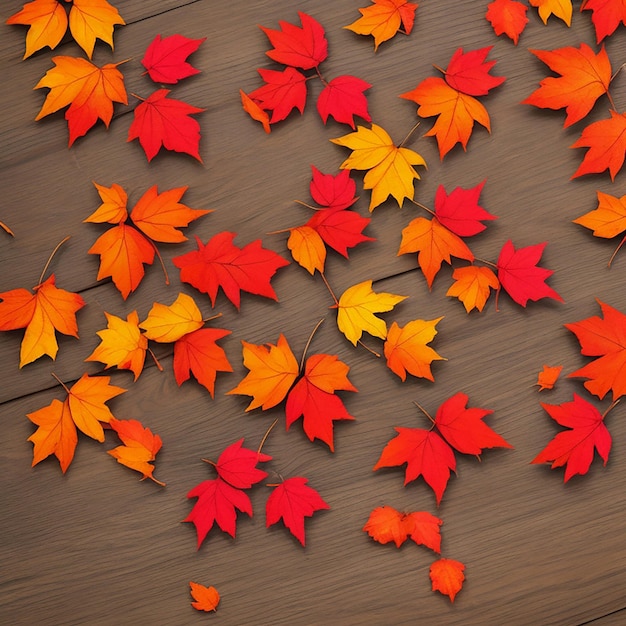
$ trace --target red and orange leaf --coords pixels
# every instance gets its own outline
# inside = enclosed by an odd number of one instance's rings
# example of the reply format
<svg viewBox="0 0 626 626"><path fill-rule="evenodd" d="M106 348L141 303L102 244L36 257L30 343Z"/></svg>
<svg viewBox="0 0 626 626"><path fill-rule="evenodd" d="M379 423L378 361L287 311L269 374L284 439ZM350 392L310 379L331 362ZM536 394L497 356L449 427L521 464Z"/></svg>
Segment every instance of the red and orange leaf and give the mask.
<svg viewBox="0 0 626 626"><path fill-rule="evenodd" d="M134 108L134 119L129 128L127 142L138 138L149 162L155 157L162 147L168 150L188 154L202 162L199 152L200 130L200 125L191 115L201 113L205 110L191 105L183 101L167 97L171 90L158 89Z"/></svg>
<svg viewBox="0 0 626 626"><path fill-rule="evenodd" d="M327 58L327 48L328 44L323 26L308 14L298 11L302 26L299 27L284 21L279 21L280 31L260 26L274 48L266 53L272 60L282 64L307 70L316 67Z"/></svg>
<svg viewBox="0 0 626 626"><path fill-rule="evenodd" d="M69 15L69 28L74 39L91 59L97 38L103 41L113 49L113 31L115 25L126 25L115 7L110 4L105 0L74 0Z"/></svg>
<svg viewBox="0 0 626 626"><path fill-rule="evenodd" d="M190 513L182 522L193 522L197 533L197 544L198 550L215 522L222 531L227 533L234 538L236 534L237 509L251 517L253 516L252 504L249 497L243 490L235 488L219 477L201 482L188 492L187 498L198 498Z"/></svg>
<svg viewBox="0 0 626 626"><path fill-rule="evenodd" d="M513 448L510 444L483 422L483 418L492 413L493 411L481 408L467 408L468 396L462 392L458 392L442 403L438 409L435 418L435 425L446 442L456 450L464 454L481 455L484 449L497 447L506 448Z"/></svg>
<svg viewBox="0 0 626 626"><path fill-rule="evenodd" d="M36 0L26 3L21 10L11 16L6 20L6 24L14 24L30 26L26 36L26 45L24 59L30 56L35 52L47 46L53 49L60 43L67 29L68 23L67 13L63 5L56 0Z"/></svg>
<svg viewBox="0 0 626 626"><path fill-rule="evenodd" d="M417 428L395 427L397 435L387 443L373 469L377 470L383 467L392 467L406 465L404 485L422 476L434 492L438 506L443 496L450 476L450 470L456 471L456 461L453 450L437 432Z"/></svg>
<svg viewBox="0 0 626 626"><path fill-rule="evenodd" d="M166 484L153 477L154 466L150 463L155 461L157 454L163 445L160 437L152 433L150 429L145 427L138 421L133 419L127 420L119 420L111 417L110 424L124 444L108 451L119 463L142 474L142 480L149 478L161 486Z"/></svg>
<svg viewBox="0 0 626 626"><path fill-rule="evenodd" d="M311 196L317 204L323 207L336 210L346 209L355 203L357 199L355 195L356 191L356 183L350 176L350 170L346 169L342 170L336 175L323 173L314 166L311 166L312 172L312 178L310 184L310 192Z"/></svg>
<svg viewBox="0 0 626 626"><path fill-rule="evenodd" d="M204 324L202 314L194 300L187 294L179 293L175 301L169 306L155 302L146 319L138 325L145 331L145 338L163 343L175 342L184 336L201 328Z"/></svg>
<svg viewBox="0 0 626 626"><path fill-rule="evenodd" d="M463 563L452 559L442 558L431 564L429 573L432 584L432 591L439 591L443 594L449 596L451 602L454 602L454 598L461 589L465 578L464 574L465 566Z"/></svg>
<svg viewBox="0 0 626 626"><path fill-rule="evenodd" d="M249 449L243 447L243 437L241 439L225 448L214 465L219 477L227 482L233 487L240 489L247 489L266 478L268 473L255 466L260 462L267 462L273 459L271 456L260 452Z"/></svg>
<svg viewBox="0 0 626 626"><path fill-rule="evenodd" d="M411 538L417 545L423 545L440 554L441 535L440 530L442 520L427 512L422 512L401 513L392 507L384 505L375 509L371 512L368 520L363 529L376 541L383 544L393 541L398 548L404 543L407 538Z"/></svg>
<svg viewBox="0 0 626 626"><path fill-rule="evenodd" d="M436 216L431 219L419 217L411 221L408 226L403 229L401 242L397 255L418 252L418 263L427 281L430 290L435 277L439 271L444 261L450 264L452 256L470 261L474 261L474 255L462 239L440 223Z"/></svg>
<svg viewBox="0 0 626 626"><path fill-rule="evenodd" d="M612 35L621 22L626 27L626 0L583 0L580 10L591 10L593 14L591 18L595 28L597 41L598 45L605 37Z"/></svg>
<svg viewBox="0 0 626 626"><path fill-rule="evenodd" d="M198 74L201 71L194 67L187 61L187 57L196 51L207 38L191 39L179 34L175 34L162 39L159 33L149 45L141 62L152 80L157 83L174 84L185 78Z"/></svg>
<svg viewBox="0 0 626 626"><path fill-rule="evenodd" d="M181 187L159 192L156 184L143 194L131 211L130 216L133 222L146 236L155 241L169 243L178 243L188 240L177 228L188 226L190 222L213 211L202 209L193 209L180 202L180 200L189 187Z"/></svg>
<svg viewBox="0 0 626 626"><path fill-rule="evenodd" d="M249 93L248 97L252 100L263 110L272 112L270 123L272 124L285 119L295 107L302 114L305 108L307 95L306 78L302 73L292 67L288 67L281 71L262 69L257 70L266 84Z"/></svg>
<svg viewBox="0 0 626 626"><path fill-rule="evenodd" d="M486 19L490 22L496 35L505 34L517 45L520 36L524 30L528 21L526 14L528 7L524 4L516 0L495 0L487 5Z"/></svg>
<svg viewBox="0 0 626 626"><path fill-rule="evenodd" d="M190 580L190 593L194 599L191 603L192 607L198 610L207 611L216 611L220 598L219 592L212 586L207 587L198 583L192 582Z"/></svg>
<svg viewBox="0 0 626 626"><path fill-rule="evenodd" d="M309 220L305 226L313 229L320 236L324 243L348 259L348 249L367 241L376 240L361 233L370 222L370 218L364 218L354 211L330 208L318 210Z"/></svg>
<svg viewBox="0 0 626 626"><path fill-rule="evenodd" d="M271 131L269 119L269 115L254 101L242 90L239 91L244 111L248 113L253 120L261 122L266 133L270 133Z"/></svg>
<svg viewBox="0 0 626 626"><path fill-rule="evenodd" d="M436 192L434 205L435 209L435 215L441 224L460 237L466 237L473 236L483 231L486 227L482 222L488 220L498 219L477 203L485 183L484 181L469 189L457 187L448 195L443 185L439 185Z"/></svg>
<svg viewBox="0 0 626 626"><path fill-rule="evenodd" d="M575 178L585 174L602 172L608 168L612 182L622 167L626 156L626 113L619 114L615 111L610 110L611 118L593 123L584 128L580 138L570 147L575 148L585 147L589 148L581 164L572 177Z"/></svg>
<svg viewBox="0 0 626 626"><path fill-rule="evenodd" d="M94 213L84 220L84 222L95 223L103 223L118 224L125 221L128 216L127 206L128 198L126 191L119 185L115 183L109 188L105 187L94 182L94 184L102 201L102 203Z"/></svg>
<svg viewBox="0 0 626 626"><path fill-rule="evenodd" d="M35 119L38 120L69 105L65 115L69 131L69 147L78 138L86 134L100 118L108 129L113 113L113 102L127 104L127 96L124 85L123 75L116 67L121 64L106 64L101 68L84 59L65 56L56 56L52 60L56 66L49 70L37 84L34 89L45 87L50 89L42 107Z"/></svg>
<svg viewBox="0 0 626 626"><path fill-rule="evenodd" d="M569 324L565 324L566 328L575 334L581 347L581 355L599 357L572 373L567 377L583 377L588 379L584 384L588 391L602 399L611 390L614 401L626 394L626 315L597 299L604 317L594 316Z"/></svg>
<svg viewBox="0 0 626 626"><path fill-rule="evenodd" d="M442 317L430 321L420 320L414 320L401 327L394 321L390 327L384 346L384 354L387 360L387 366L404 381L408 372L414 376L434 381L430 366L433 360L446 360L427 344L432 341L437 333L435 327Z"/></svg>
<svg viewBox="0 0 626 626"><path fill-rule="evenodd" d="M540 83L540 87L521 103L554 110L565 108L567 113L563 127L567 127L582 119L590 112L598 98L608 92L612 71L610 60L603 46L597 54L587 44L581 43L579 48L565 47L549 51L529 50L553 71L562 76L545 78Z"/></svg>
<svg viewBox="0 0 626 626"><path fill-rule="evenodd" d="M309 440L319 439L327 444L334 453L334 433L333 422L340 420L353 420L353 416L349 414L342 401L334 392L338 390L342 390L356 392L357 390L347 378L349 367L334 355L318 354L312 356L307 359L303 376L293 387L289 392L286 404L286 424L287 430L298 418L303 417L303 429Z"/></svg>
<svg viewBox="0 0 626 626"><path fill-rule="evenodd" d="M536 385L540 386L538 391L553 389L556 382L564 366L552 366L544 365L542 371L538 375Z"/></svg>
<svg viewBox="0 0 626 626"><path fill-rule="evenodd" d="M197 381L208 390L212 398L214 397L214 389L217 372L232 372L233 370L224 350L215 342L231 333L230 330L207 328L202 328L185 335L175 342L174 349L173 367L176 381L179 386L193 374Z"/></svg>
<svg viewBox="0 0 626 626"><path fill-rule="evenodd" d="M368 122L372 122L368 110L368 105L366 97L363 92L371 87L369 83L353 76L343 75L334 78L326 84L317 99L317 109L322 120L326 124L328 117L333 117L336 122L350 125L354 131L355 127L354 116L358 116Z"/></svg>
<svg viewBox="0 0 626 626"><path fill-rule="evenodd" d="M505 81L505 77L494 76L489 73L496 63L495 60L487 61L485 60L493 46L482 48L464 53L463 48L458 48L452 57L447 68L444 72L445 79L449 86L458 91L471 96L487 95L490 90L500 85Z"/></svg>
<svg viewBox="0 0 626 626"><path fill-rule="evenodd" d="M305 517L311 517L316 511L330 509L329 505L323 500L318 491L307 485L308 479L303 477L291 477L276 486L268 498L266 504L266 527L273 525L282 519L285 526L291 533L305 547L305 529L304 525Z"/></svg>
<svg viewBox="0 0 626 626"><path fill-rule="evenodd" d="M540 259L547 244L543 243L525 247L516 250L509 239L502 248L497 262L498 276L501 286L515 302L524 307L527 305L528 300L535 301L545 298L551 298L563 303L562 297L554 290L544 282L555 272L536 266Z"/></svg>
<svg viewBox="0 0 626 626"><path fill-rule="evenodd" d="M250 395L253 399L245 411L260 407L265 410L277 405L283 400L299 374L299 366L284 335L281 333L276 345L271 344L257 345L242 341L243 349L243 364L249 371L245 378L227 394Z"/></svg>
<svg viewBox="0 0 626 626"><path fill-rule="evenodd" d="M405 35L410 34L414 24L415 14L418 4L409 2L405 0L372 0L373 6L358 9L361 14L360 18L344 28L352 31L357 34L374 36L375 51L381 43L390 39L394 36L403 28Z"/></svg>
<svg viewBox="0 0 626 626"><path fill-rule="evenodd" d="M594 406L575 393L572 401L557 405L541 404L553 420L570 430L559 432L537 456L533 459L532 463L540 463L551 462L553 469L565 465L564 483L568 481L571 477L577 474L586 474L593 460L595 450L597 450L606 465L609 455L612 441L611 436L604 422L604 416Z"/></svg>
<svg viewBox="0 0 626 626"><path fill-rule="evenodd" d="M482 311L490 295L492 289L499 289L500 283L494 272L490 268L480 266L470 265L454 269L452 276L454 282L445 294L448 296L457 297L463 304L468 314L475 308Z"/></svg>
<svg viewBox="0 0 626 626"><path fill-rule="evenodd" d="M147 338L139 329L139 319L136 310L128 314L127 321L106 312L107 328L96 333L102 341L85 361L98 361L104 363L106 368L115 366L119 369L127 369L133 371L135 381L139 376L143 368L148 342Z"/></svg>
<svg viewBox="0 0 626 626"><path fill-rule="evenodd" d="M20 354L20 368L47 354L54 360L58 351L58 346L55 331L78 338L78 328L75 313L87 304L80 295L56 287L55 276L51 276L33 289L34 295L25 289L16 289L0 293L0 331L26 328L21 345Z"/></svg>
<svg viewBox="0 0 626 626"><path fill-rule="evenodd" d="M110 277L124 299L128 298L129 294L138 287L144 275L144 264L152 264L155 253L154 245L135 228L124 223L120 223L103 233L95 242L88 251L89 254L99 254L100 262L97 278L99 280Z"/></svg>
<svg viewBox="0 0 626 626"><path fill-rule="evenodd" d="M571 22L573 9L571 0L529 0L531 6L538 8L538 13L544 24L547 24L548 18L553 15L562 20L568 27L571 26Z"/></svg>
<svg viewBox="0 0 626 626"><path fill-rule="evenodd" d="M620 198L598 191L597 192L598 206L599 207L572 221L593 231L593 236L604 238L612 238L626 231L626 194Z"/></svg>
<svg viewBox="0 0 626 626"><path fill-rule="evenodd" d="M273 251L263 248L260 240L256 240L241 248L232 243L237 233L223 232L214 236L205 244L196 236L198 250L173 258L174 265L179 268L181 281L188 283L200 291L209 295L213 307L220 288L237 309L239 309L241 291L277 300L277 296L270 282L277 270L289 264L289 262Z"/></svg>
<svg viewBox="0 0 626 626"><path fill-rule="evenodd" d="M324 270L326 257L326 250L323 239L315 229L307 225L304 225L290 229L290 235L287 242L287 246L291 253L293 258L298 264L306 269L312 276L316 270L323 274Z"/></svg>

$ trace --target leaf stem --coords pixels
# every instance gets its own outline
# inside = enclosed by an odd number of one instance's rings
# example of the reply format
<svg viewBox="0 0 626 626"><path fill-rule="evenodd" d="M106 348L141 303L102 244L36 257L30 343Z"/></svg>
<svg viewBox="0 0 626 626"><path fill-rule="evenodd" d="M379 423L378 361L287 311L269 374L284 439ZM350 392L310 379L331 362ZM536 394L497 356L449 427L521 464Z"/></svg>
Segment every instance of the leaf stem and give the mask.
<svg viewBox="0 0 626 626"><path fill-rule="evenodd" d="M319 207L315 207L304 202L300 200L293 200L293 202L299 204L315 211L323 210L323 209Z"/></svg>
<svg viewBox="0 0 626 626"><path fill-rule="evenodd" d="M14 237L15 236L12 230L4 223L0 221L0 228L1 228L10 235Z"/></svg>
<svg viewBox="0 0 626 626"><path fill-rule="evenodd" d="M153 351L148 347L147 350L150 354L156 366L159 370L160 371L164 371L164 369L162 365L161 365Z"/></svg>
<svg viewBox="0 0 626 626"><path fill-rule="evenodd" d="M168 273L164 263L164 261L156 245L151 239L147 238L148 241L150 242L154 249L157 257L159 259L165 279L165 283L166 285L170 285Z"/></svg>
<svg viewBox="0 0 626 626"><path fill-rule="evenodd" d="M368 346L360 340L357 340L357 343L360 345L373 355L378 358L381 358L381 354L380 354Z"/></svg>
<svg viewBox="0 0 626 626"><path fill-rule="evenodd" d="M620 402L620 398L615 399L611 404L605 411L602 415L603 420L609 412Z"/></svg>
<svg viewBox="0 0 626 626"><path fill-rule="evenodd" d="M613 261L618 252L623 245L626 241L626 235L619 244L611 256L608 262L608 267L610 268Z"/></svg>
<svg viewBox="0 0 626 626"><path fill-rule="evenodd" d="M447 74L446 70L442 69L442 68L435 64L433 64L433 67L439 71L443 74Z"/></svg>
<svg viewBox="0 0 626 626"><path fill-rule="evenodd" d="M413 401L413 402L420 410L431 422L433 426L435 425L435 421L432 417L417 401Z"/></svg>
<svg viewBox="0 0 626 626"><path fill-rule="evenodd" d="M270 433L277 423L279 419L278 416L272 423L267 430L262 439L257 450L257 454L260 454L263 446L265 443Z"/></svg>
<svg viewBox="0 0 626 626"><path fill-rule="evenodd" d="M498 265L488 260L482 258L476 257L475 256L475 260L479 261L496 269L498 269Z"/></svg>
<svg viewBox="0 0 626 626"><path fill-rule="evenodd" d="M64 389L67 393L68 395L70 394L70 390L69 389L61 379L53 372L51 372L51 374Z"/></svg>
<svg viewBox="0 0 626 626"><path fill-rule="evenodd" d="M339 303L339 302L323 272L320 272L322 279L335 303L334 308L338 307Z"/></svg>
<svg viewBox="0 0 626 626"><path fill-rule="evenodd" d="M617 113L617 111L616 106L612 97L608 89L607 88L606 94L610 103L611 107L612 110Z"/></svg>
<svg viewBox="0 0 626 626"><path fill-rule="evenodd" d="M418 202L411 198L409 198L409 199L412 203L426 211L432 215L436 217L436 215L434 211L419 202Z"/></svg>
<svg viewBox="0 0 626 626"><path fill-rule="evenodd" d="M203 323L205 323L221 317L222 317L223 314L220 312L208 318L202 319Z"/></svg>
<svg viewBox="0 0 626 626"><path fill-rule="evenodd" d="M411 129L400 144L399 143L398 148L401 148L408 140L414 132L419 126L421 122L422 121L418 121Z"/></svg>
<svg viewBox="0 0 626 626"><path fill-rule="evenodd" d="M310 334L303 351L299 367L299 372L302 373L304 367L304 363L308 349L313 338L320 325L324 322L325 318L321 318L316 325Z"/></svg>
<svg viewBox="0 0 626 626"><path fill-rule="evenodd" d="M41 285L43 281L46 272L54 256L61 246L70 239L70 236L66 236L64 239L59 242L50 255L45 265L39 278L37 285Z"/></svg>
<svg viewBox="0 0 626 626"><path fill-rule="evenodd" d="M319 69L319 66L315 66L315 68L317 75L323 84L327 87L328 83L325 79L321 73Z"/></svg>

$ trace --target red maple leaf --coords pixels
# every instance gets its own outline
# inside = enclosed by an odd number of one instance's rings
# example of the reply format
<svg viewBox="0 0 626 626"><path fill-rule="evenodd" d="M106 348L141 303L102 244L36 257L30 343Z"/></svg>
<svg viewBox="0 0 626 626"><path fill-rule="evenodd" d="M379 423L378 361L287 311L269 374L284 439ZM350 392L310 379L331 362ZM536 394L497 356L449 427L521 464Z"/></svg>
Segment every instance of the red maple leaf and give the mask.
<svg viewBox="0 0 626 626"><path fill-rule="evenodd" d="M312 170L312 179L310 185L310 194L317 204L323 207L340 210L350 207L358 199L355 195L356 191L356 183L350 176L350 170L346 169L340 171L338 175L329 174L325 174L318 170L315 166L311 166Z"/></svg>
<svg viewBox="0 0 626 626"><path fill-rule="evenodd" d="M556 405L541 403L542 406L557 423L570 429L566 431L559 432L537 456L533 459L532 463L540 463L551 462L552 469L566 465L564 482L568 481L575 474L587 474L596 449L606 465L611 447L612 440L609 432L604 423L605 414L601 414L593 405L574 393L572 401Z"/></svg>
<svg viewBox="0 0 626 626"><path fill-rule="evenodd" d="M336 210L330 208L318 210L306 224L317 232L325 243L348 259L348 249L366 241L374 241L375 239L362 234L363 229L371 222L370 218L365 218L353 211L347 210Z"/></svg>
<svg viewBox="0 0 626 626"><path fill-rule="evenodd" d="M356 128L354 116L360 117L366 121L371 123L371 118L369 114L367 100L363 92L371 87L369 83L353 76L345 75L334 78L328 82L317 99L317 109L325 125L329 116L333 117L337 122L350 125L352 129Z"/></svg>
<svg viewBox="0 0 626 626"><path fill-rule="evenodd" d="M273 60L288 66L297 67L305 70L316 67L327 58L327 43L324 30L320 23L306 13L298 12L301 22L302 28L284 21L279 21L280 30L271 29L261 26L261 28L275 48L265 53Z"/></svg>
<svg viewBox="0 0 626 626"><path fill-rule="evenodd" d="M247 489L266 478L268 473L256 467L257 463L271 461L272 457L268 455L242 447L244 439L241 439L225 448L214 465L219 477L227 482L233 487L241 489Z"/></svg>
<svg viewBox="0 0 626 626"><path fill-rule="evenodd" d="M552 298L563 303L563 300L559 294L545 283L546 279L551 276L554 272L550 270L536 266L541 258L544 249L547 244L543 243L515 249L510 239L504 245L497 260L498 276L501 285L515 302L525 307L529 300L536 301L543 298Z"/></svg>
<svg viewBox="0 0 626 626"><path fill-rule="evenodd" d="M493 46L482 48L464 53L462 48L458 48L452 57L447 68L444 72L446 82L454 89L463 93L473 96L480 96L488 94L489 90L500 85L505 81L505 77L493 76L489 73L497 61L485 61Z"/></svg>
<svg viewBox="0 0 626 626"><path fill-rule="evenodd" d="M592 10L592 22L596 30L597 43L599 43L606 37L612 35L619 25L621 23L626 26L626 2L623 0L584 0L581 6L581 10Z"/></svg>
<svg viewBox="0 0 626 626"><path fill-rule="evenodd" d="M162 39L159 33L148 47L141 62L152 80L157 83L174 84L183 79L198 74L199 70L186 61L187 57L197 50L207 38L195 39L190 39L179 34L175 34Z"/></svg>
<svg viewBox="0 0 626 626"><path fill-rule="evenodd" d="M435 215L441 224L460 237L469 237L477 234L487 228L481 221L497 219L497 217L489 213L477 203L485 182L483 181L473 188L469 189L457 187L448 195L443 185L439 185L435 197Z"/></svg>
<svg viewBox="0 0 626 626"><path fill-rule="evenodd" d="M315 511L330 509L329 505L323 500L318 492L307 485L308 479L303 477L292 477L275 486L266 503L266 528L282 519L286 528L305 546L305 537L304 518L313 515Z"/></svg>
<svg viewBox="0 0 626 626"><path fill-rule="evenodd" d="M281 71L262 69L257 70L266 83L247 95L262 109L273 112L269 123L275 123L286 118L294 108L298 109L302 115L305 107L307 94L306 77L300 72L292 67L288 67Z"/></svg>
<svg viewBox="0 0 626 626"><path fill-rule="evenodd" d="M185 102L167 97L171 90L159 89L144 100L135 108L133 121L130 125L127 142L138 138L149 162L158 153L161 147L176 152L187 153L202 162L199 152L200 130L199 123L190 116L204 111Z"/></svg>
<svg viewBox="0 0 626 626"><path fill-rule="evenodd" d="M520 35L525 28L528 21L526 14L528 7L522 3L515 0L495 0L487 5L486 19L490 22L496 35L506 34L517 46Z"/></svg>
<svg viewBox="0 0 626 626"><path fill-rule="evenodd" d="M286 266L290 263L273 251L262 248L261 240L256 240L240 248L232 243L236 234L231 232L223 232L214 236L205 244L196 236L198 250L173 258L174 265L179 268L181 281L188 283L200 291L209 295L213 306L220 286L228 299L239 309L241 291L277 300L277 297L270 283L271 278L279 268Z"/></svg>

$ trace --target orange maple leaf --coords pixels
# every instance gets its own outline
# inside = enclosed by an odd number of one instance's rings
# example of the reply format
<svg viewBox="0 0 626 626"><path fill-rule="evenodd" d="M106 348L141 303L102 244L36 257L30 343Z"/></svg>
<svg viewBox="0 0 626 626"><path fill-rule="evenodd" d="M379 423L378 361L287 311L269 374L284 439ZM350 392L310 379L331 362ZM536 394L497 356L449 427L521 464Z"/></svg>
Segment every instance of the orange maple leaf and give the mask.
<svg viewBox="0 0 626 626"><path fill-rule="evenodd" d="M542 371L538 375L536 384L540 387L538 391L547 390L552 390L564 366L552 366L544 365Z"/></svg>
<svg viewBox="0 0 626 626"><path fill-rule="evenodd" d="M20 354L20 368L47 354L54 360L58 351L58 346L55 331L78 338L78 330L75 313L87 304L80 295L56 287L54 274L33 289L34 295L25 289L16 289L0 293L0 331L26 328L21 345Z"/></svg>
<svg viewBox="0 0 626 626"><path fill-rule="evenodd" d="M515 0L495 0L487 5L486 19L490 22L496 35L506 34L513 42L517 46L520 34L523 32L528 22L526 15L528 7L522 3Z"/></svg>
<svg viewBox="0 0 626 626"><path fill-rule="evenodd" d="M408 372L414 376L434 381L430 366L433 360L446 360L433 349L427 345L437 334L435 327L442 317L430 321L420 320L414 320L401 327L395 322L390 326L384 346L384 354L387 360L387 366L404 381Z"/></svg>
<svg viewBox="0 0 626 626"><path fill-rule="evenodd" d="M474 260L474 255L461 238L442 225L436 217L429 219L418 217L411 221L408 226L403 229L401 243L397 255L418 252L418 261L430 290L434 279L441 267L442 262L445 261L450 264L452 256L470 261Z"/></svg>
<svg viewBox="0 0 626 626"><path fill-rule="evenodd" d="M563 127L569 126L584 118L592 109L597 99L607 92L611 81L612 71L610 60L603 46L597 55L587 44L581 43L580 48L570 47L559 48L552 51L532 50L529 51L561 76L544 78L540 83L540 87L521 103L554 110L564 108L568 111Z"/></svg>
<svg viewBox="0 0 626 626"><path fill-rule="evenodd" d="M102 341L84 361L98 361L104 363L106 368L115 366L119 369L127 369L133 371L135 381L139 376L143 368L148 341L145 335L139 329L139 319L136 310L128 314L127 321L106 312L107 328L96 333Z"/></svg>
<svg viewBox="0 0 626 626"><path fill-rule="evenodd" d="M456 595L461 589L465 578L464 573L465 565L457 560L442 558L432 563L430 567L430 575L433 591L440 591L441 593L450 597L452 603Z"/></svg>
<svg viewBox="0 0 626 626"><path fill-rule="evenodd" d="M106 376L94 377L84 374L70 389L62 383L68 395L63 402L56 399L49 405L26 415L39 428L27 439L34 444L32 465L35 465L52 454L57 456L64 474L71 463L78 440L76 427L88 436L100 442L104 442L104 433L100 422L110 423L114 418L105 402L127 390L109 384L110 378Z"/></svg>
<svg viewBox="0 0 626 626"><path fill-rule="evenodd" d="M390 39L403 27L404 33L408 35L412 30L415 17L415 12L418 7L417 3L411 3L406 0L372 0L373 6L358 9L361 14L360 18L344 28L352 31L357 34L374 36L375 51L381 43Z"/></svg>
<svg viewBox="0 0 626 626"><path fill-rule="evenodd" d="M195 609L205 611L215 611L220 600L219 592L212 586L207 587L198 583L190 582L190 592L195 601L191 602L191 604Z"/></svg>
<svg viewBox="0 0 626 626"><path fill-rule="evenodd" d="M162 446L162 440L158 435L154 435L149 428L145 428L139 421L133 419L127 420L119 420L113 417L110 421L110 425L116 432L124 444L108 451L119 463L143 474L142 480L149 478L161 486L166 484L153 477L154 466L151 465Z"/></svg>
<svg viewBox="0 0 626 626"><path fill-rule="evenodd" d="M271 130L268 112L264 110L242 90L240 89L240 95L244 111L250 115L253 120L261 122L266 133L270 133Z"/></svg>
<svg viewBox="0 0 626 626"><path fill-rule="evenodd" d="M623 164L626 154L626 113L619 114L615 111L610 110L611 118L592 123L584 129L580 138L570 147L574 148L585 147L589 148L581 164L572 177L575 178L585 174L594 173L599 173L608 168L612 182Z"/></svg>
<svg viewBox="0 0 626 626"><path fill-rule="evenodd" d="M303 267L308 270L310 274L314 274L317 269L321 274L324 270L326 256L326 248L323 240L317 231L308 225L291 228L287 245L295 261Z"/></svg>
<svg viewBox="0 0 626 626"><path fill-rule="evenodd" d="M91 59L96 40L99 39L110 45L113 50L113 31L115 25L125 25L124 21L119 14L116 8L111 5L105 0L74 0L69 15L69 25L71 33L75 40Z"/></svg>
<svg viewBox="0 0 626 626"><path fill-rule="evenodd" d="M113 102L127 104L127 96L124 85L123 75L117 68L122 62L115 64L106 64L101 68L84 59L65 56L58 56L51 59L55 64L36 85L35 89L44 87L51 88L35 121L70 105L65 114L69 131L69 147L78 138L86 134L98 119L102 120L108 129L113 113Z"/></svg>
<svg viewBox="0 0 626 626"><path fill-rule="evenodd" d="M571 24L573 9L571 0L529 0L531 6L538 8L538 13L544 24L547 24L548 18L553 15L560 19L569 27Z"/></svg>
<svg viewBox="0 0 626 626"><path fill-rule="evenodd" d="M463 304L468 314L475 308L482 311L486 302L490 295L491 289L499 289L500 283L494 272L489 268L481 266L470 265L465 267L457 268L453 271L452 277L455 281L448 290L446 296L457 297Z"/></svg>

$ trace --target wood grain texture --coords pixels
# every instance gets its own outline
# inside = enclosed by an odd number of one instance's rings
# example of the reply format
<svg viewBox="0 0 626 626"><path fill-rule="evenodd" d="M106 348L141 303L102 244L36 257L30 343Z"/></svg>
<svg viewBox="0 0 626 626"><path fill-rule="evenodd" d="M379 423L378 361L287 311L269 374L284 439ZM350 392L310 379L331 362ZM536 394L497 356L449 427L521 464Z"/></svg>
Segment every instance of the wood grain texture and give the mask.
<svg viewBox="0 0 626 626"><path fill-rule="evenodd" d="M358 1L233 0L229 3L125 0L116 3L128 26L116 29L114 53L98 44L96 63L130 59L124 67L128 91L146 97L154 87L138 62L156 33L208 38L192 59L202 73L173 87L176 96L202 108L201 165L185 155L160 154L148 165L138 142L125 142L135 101L119 109L108 131L100 124L68 151L63 113L33 122L46 94L32 89L57 54L78 54L72 42L22 62L24 29L2 25L0 60L6 89L1 91L0 218L14 229L15 240L0 235L0 291L35 285L51 249L65 236L72 235L51 264L60 287L80 292L88 304L78 315L80 339L61 338L59 357L17 368L21 332L0 333L0 403L2 414L0 541L0 622L8 624L138 624L189 625L207 618L190 608L189 580L216 586L223 596L216 619L222 624L564 624L618 624L623 620L626 543L623 530L626 425L621 404L608 418L614 446L606 469L596 459L588 476L562 484L563 473L528 464L557 430L538 402L560 403L583 391L580 380L563 379L554 392L538 394L533 384L543 363L562 364L568 373L587 361L563 324L599 314L596 297L626 312L625 256L606 268L614 243L600 240L570 221L596 206L596 189L622 196L624 177L588 176L570 182L584 151L568 149L582 129L562 129L563 115L520 105L547 71L525 48L547 49L595 41L587 16L575 14L571 30L552 18L545 28L534 12L519 47L494 36L484 16L486 2L420 2L414 34L383 44L375 55L372 41L341 28L358 17ZM433 347L448 360L433 364L436 383L413 379L402 384L379 360L349 344L338 334L325 285L292 263L273 280L279 303L244 295L240 313L221 295L214 310L232 334L222 341L236 372L218 375L215 399L192 381L178 388L173 378L171 349L159 350L164 372L149 366L135 384L127 372L111 372L113 382L130 390L110 403L117 417L140 419L165 441L154 472L167 488L141 481L104 452L116 445L110 436L103 446L82 436L67 476L52 459L30 469L32 425L24 416L63 395L50 372L69 382L101 368L83 360L99 342L95 332L105 326L104 311L124 317L135 309L143 319L155 301L171 303L180 290L194 295L205 315L212 314L209 299L180 284L171 259L224 230L237 231L240 245L261 237L265 246L288 258L285 235L265 234L305 222L309 214L292 200L307 200L311 165L333 173L348 152L327 140L350 132L348 127L321 123L314 106L315 80L304 116L294 115L267 135L242 112L237 90L258 87L257 67L273 67L264 53L269 44L257 24L275 28L279 20L296 22L298 9L314 16L326 27L330 54L322 69L328 77L351 73L373 84L368 94L371 116L399 143L416 121L415 105L397 97L446 64L458 45L469 50L492 45L496 71L508 80L484 100L492 118L492 134L477 128L465 154L458 147L441 162L426 119L408 142L429 164L417 186L416 199L431 207L437 185L472 187L487 178L481 204L499 217L473 244L478 256L494 260L507 238L518 247L549 241L542 264L556 271L550 282L566 303L544 301L521 309L502 296L498 313L490 303L482 314L467 315L459 302L446 297L451 271L445 267L430 293L412 255L396 256L401 231L419 211L389 202L375 210L367 233L377 239L350 252L350 261L329 256L326 275L338 293L364 279L376 279L375 288L410 296L386 320L432 319L443 315ZM332 508L307 521L305 550L281 526L265 529L263 508L269 489L253 489L254 519L240 517L235 541L215 530L197 552L193 525L181 523L192 506L185 493L211 474L202 458L216 458L223 448L242 436L254 448L283 408L245 414L246 398L225 395L244 376L239 342L275 343L281 331L299 355L314 325L326 315L310 351L336 354L351 366L350 379L360 392L343 396L355 422L336 425L336 454L307 440L298 424L274 429L263 450L275 458L270 467L284 476L305 475ZM82 222L100 203L92 182L123 185L135 202L148 187L190 186L184 198L191 207L216 209L187 228L188 243L160 247L172 280L168 287L157 264L149 268L141 287L125 303L110 282L96 283L97 259L86 252L104 228ZM401 469L371 470L394 427L424 425L413 400L432 411L457 390L469 394L470 404L494 410L488 422L516 448L485 453L482 462L463 457L438 510L432 492L419 480L404 488ZM361 529L371 510L384 503L405 510L428 510L443 518L443 554L467 563L467 582L453 604L429 589L429 551L407 545L401 549L375 544ZM606 45L615 66L624 61L622 28ZM612 93L616 102L626 103L626 81L620 80ZM5 2L4 19L21 8L21 1ZM363 192L356 208L367 216L368 192ZM603 118L605 103L590 118Z"/></svg>

